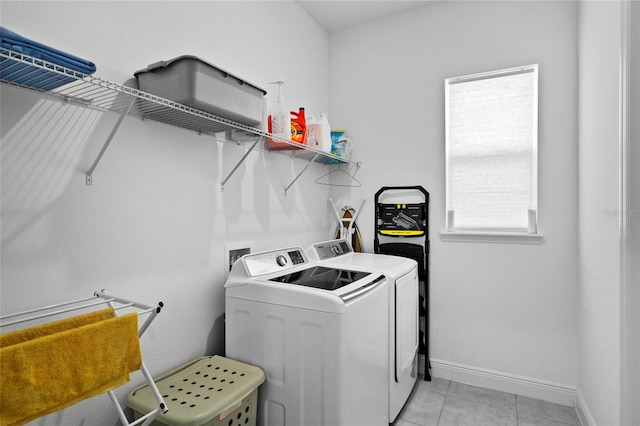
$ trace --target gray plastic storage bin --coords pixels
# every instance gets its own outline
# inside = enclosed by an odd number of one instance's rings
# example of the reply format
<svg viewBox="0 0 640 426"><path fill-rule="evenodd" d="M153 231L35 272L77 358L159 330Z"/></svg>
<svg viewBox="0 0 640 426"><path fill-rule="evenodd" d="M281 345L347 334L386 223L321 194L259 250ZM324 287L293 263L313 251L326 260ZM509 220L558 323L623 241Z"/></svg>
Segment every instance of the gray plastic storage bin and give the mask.
<svg viewBox="0 0 640 426"><path fill-rule="evenodd" d="M217 355L197 359L163 375L155 381L168 409L167 414L160 414L151 425L156 426L167 425L175 426L255 426L257 418L257 406L258 388L265 380L264 372L257 367ZM156 408L157 403L148 386L143 386L131 392L128 397L128 406L134 410L135 417L139 418Z"/></svg>
<svg viewBox="0 0 640 426"><path fill-rule="evenodd" d="M138 80L140 90L231 120L251 126L255 126L261 123L263 111L263 99L266 91L245 81L194 56L181 56L168 61L162 61L149 65L146 69L135 72L135 76Z"/></svg>

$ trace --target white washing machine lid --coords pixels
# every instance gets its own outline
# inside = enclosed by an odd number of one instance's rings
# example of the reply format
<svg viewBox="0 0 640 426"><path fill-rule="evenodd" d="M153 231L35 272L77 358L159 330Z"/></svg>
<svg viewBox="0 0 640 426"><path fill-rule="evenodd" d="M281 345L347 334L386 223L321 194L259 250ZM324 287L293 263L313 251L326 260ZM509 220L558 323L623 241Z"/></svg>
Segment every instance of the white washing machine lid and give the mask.
<svg viewBox="0 0 640 426"><path fill-rule="evenodd" d="M310 262L304 251L297 247L246 255L234 264L231 272L225 284L226 297L248 300L327 312L342 313L360 301L369 293L387 282L384 275L371 271L362 271L356 268L339 268L331 265L325 266Z"/></svg>
<svg viewBox="0 0 640 426"><path fill-rule="evenodd" d="M364 278L372 273L368 272L350 270L321 266L313 266L309 268L289 273L269 279L271 281L297 285L331 291L340 289Z"/></svg>

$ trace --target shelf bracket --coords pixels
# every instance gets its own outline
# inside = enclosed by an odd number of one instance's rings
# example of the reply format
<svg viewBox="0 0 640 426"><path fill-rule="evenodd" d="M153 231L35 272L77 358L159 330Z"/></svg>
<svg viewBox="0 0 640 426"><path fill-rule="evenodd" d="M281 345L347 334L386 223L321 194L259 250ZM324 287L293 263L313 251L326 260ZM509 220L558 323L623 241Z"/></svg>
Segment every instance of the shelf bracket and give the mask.
<svg viewBox="0 0 640 426"><path fill-rule="evenodd" d="M224 191L224 186L226 183L230 178L236 171L240 165L244 162L247 157L253 150L258 144L260 142L263 140L264 136L260 136L245 153L240 160L222 182L221 185L221 191Z"/></svg>
<svg viewBox="0 0 640 426"><path fill-rule="evenodd" d="M301 176L314 161L319 157L320 153L317 153L307 164L302 170L293 180L284 190L285 196L287 195L287 192L293 185Z"/></svg>
<svg viewBox="0 0 640 426"><path fill-rule="evenodd" d="M123 110L119 118L106 140L97 156L92 165L86 174L86 185L92 185L92 175L94 171L108 147L120 126L124 119L130 111L136 100L134 96L127 108Z"/></svg>

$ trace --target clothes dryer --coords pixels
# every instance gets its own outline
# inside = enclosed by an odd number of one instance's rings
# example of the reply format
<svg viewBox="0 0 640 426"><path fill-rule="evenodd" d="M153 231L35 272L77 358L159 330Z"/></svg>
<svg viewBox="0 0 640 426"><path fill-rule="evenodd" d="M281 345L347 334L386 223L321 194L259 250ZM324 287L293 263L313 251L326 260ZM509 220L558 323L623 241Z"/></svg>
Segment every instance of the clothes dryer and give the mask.
<svg viewBox="0 0 640 426"><path fill-rule="evenodd" d="M317 243L306 249L311 260L324 267L354 269L386 276L389 305L388 310L382 311L378 315L388 315L388 342L389 348L387 390L388 423L394 422L409 397L418 378L419 312L419 281L416 260L396 256L355 252L347 240L341 239Z"/></svg>

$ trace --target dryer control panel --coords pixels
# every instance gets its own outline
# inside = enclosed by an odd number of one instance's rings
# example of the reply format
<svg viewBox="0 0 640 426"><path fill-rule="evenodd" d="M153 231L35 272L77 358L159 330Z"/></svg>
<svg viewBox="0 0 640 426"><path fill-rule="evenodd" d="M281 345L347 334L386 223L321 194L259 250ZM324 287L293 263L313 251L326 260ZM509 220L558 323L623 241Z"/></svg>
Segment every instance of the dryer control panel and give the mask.
<svg viewBox="0 0 640 426"><path fill-rule="evenodd" d="M339 240L335 240L314 244L312 248L319 260L324 260L341 256L349 253L353 253L353 250L350 244L344 238Z"/></svg>
<svg viewBox="0 0 640 426"><path fill-rule="evenodd" d="M242 257L242 261L249 275L254 277L275 272L285 271L294 267L308 263L310 263L303 249L299 247L294 247L283 249L246 255Z"/></svg>

